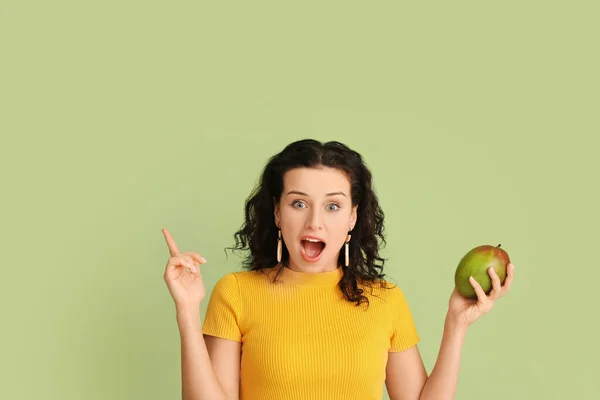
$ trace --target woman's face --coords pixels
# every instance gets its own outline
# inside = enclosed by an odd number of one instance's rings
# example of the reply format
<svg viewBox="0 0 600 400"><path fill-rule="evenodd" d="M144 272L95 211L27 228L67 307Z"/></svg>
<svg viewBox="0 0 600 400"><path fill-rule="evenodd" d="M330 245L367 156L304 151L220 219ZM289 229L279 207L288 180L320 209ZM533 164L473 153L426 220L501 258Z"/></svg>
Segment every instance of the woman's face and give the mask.
<svg viewBox="0 0 600 400"><path fill-rule="evenodd" d="M289 268L296 270L315 272L330 271L338 267L338 256L347 238L348 232L352 230L356 222L357 208L352 206L349 180L343 171L325 167L321 168L298 168L288 171L284 176L284 187L280 202L275 208L275 221L280 227L284 243L290 255Z"/></svg>

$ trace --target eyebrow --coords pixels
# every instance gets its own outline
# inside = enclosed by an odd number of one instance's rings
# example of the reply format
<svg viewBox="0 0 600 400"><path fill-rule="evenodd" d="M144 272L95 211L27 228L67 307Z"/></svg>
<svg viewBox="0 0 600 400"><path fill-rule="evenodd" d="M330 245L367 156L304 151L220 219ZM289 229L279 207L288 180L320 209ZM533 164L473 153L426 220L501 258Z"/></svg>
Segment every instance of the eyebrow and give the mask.
<svg viewBox="0 0 600 400"><path fill-rule="evenodd" d="M305 193L300 191L294 190L292 190L287 193L287 195L289 195L294 194L308 197L308 194ZM336 192L334 192L326 194L326 196L330 196L341 195L345 197L347 197L346 194L340 191Z"/></svg>

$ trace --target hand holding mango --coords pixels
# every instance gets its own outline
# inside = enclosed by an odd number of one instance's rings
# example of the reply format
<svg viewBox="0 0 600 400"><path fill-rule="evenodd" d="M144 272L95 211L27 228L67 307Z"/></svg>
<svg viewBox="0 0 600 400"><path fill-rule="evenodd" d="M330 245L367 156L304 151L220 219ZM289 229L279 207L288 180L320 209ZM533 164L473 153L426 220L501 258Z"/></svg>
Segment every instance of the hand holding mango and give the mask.
<svg viewBox="0 0 600 400"><path fill-rule="evenodd" d="M458 264L455 274L455 286L449 301L449 307L447 321L451 327L467 327L476 321L483 315L491 311L497 300L509 292L514 278L514 267L507 253L500 246L482 245L474 248L465 254Z"/></svg>
<svg viewBox="0 0 600 400"><path fill-rule="evenodd" d="M478 246L472 249L463 256L458 265L455 274L455 284L458 291L463 297L470 298L477 298L477 294L468 279L472 276L487 295L491 292L493 287L491 278L489 274L489 267L493 268L500 280L500 283L503 285L507 276L507 267L511 262L508 253L499 246L484 245Z"/></svg>

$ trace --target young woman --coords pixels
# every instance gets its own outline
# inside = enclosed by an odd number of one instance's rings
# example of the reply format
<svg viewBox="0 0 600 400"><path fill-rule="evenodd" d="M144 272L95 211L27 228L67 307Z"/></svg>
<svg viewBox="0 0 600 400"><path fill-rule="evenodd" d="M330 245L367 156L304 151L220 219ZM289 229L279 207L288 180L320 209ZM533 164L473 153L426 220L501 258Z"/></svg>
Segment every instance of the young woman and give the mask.
<svg viewBox="0 0 600 400"><path fill-rule="evenodd" d="M384 216L372 187L371 174L358 153L338 142L321 143L313 140L302 140L289 145L267 163L258 186L246 203L244 224L235 236L237 249L250 250L244 262L245 270L228 274L219 280L212 291L203 326L200 317L200 304L206 294L199 267L207 261L199 253L180 251L168 231L163 230L170 254L164 278L175 303L181 340L183 400L229 399L258 400L328 399L382 399L384 383L392 400L429 400L454 399L458 379L461 350L468 326L492 308L496 300L510 290L515 268L510 264L504 286L491 268L493 290L487 296L476 281L470 282L479 296L477 300L464 299L455 290L451 296L438 358L430 376L426 371L417 346L419 338L408 304L400 288L387 282L383 273L384 260L378 255L379 247L383 242Z"/></svg>

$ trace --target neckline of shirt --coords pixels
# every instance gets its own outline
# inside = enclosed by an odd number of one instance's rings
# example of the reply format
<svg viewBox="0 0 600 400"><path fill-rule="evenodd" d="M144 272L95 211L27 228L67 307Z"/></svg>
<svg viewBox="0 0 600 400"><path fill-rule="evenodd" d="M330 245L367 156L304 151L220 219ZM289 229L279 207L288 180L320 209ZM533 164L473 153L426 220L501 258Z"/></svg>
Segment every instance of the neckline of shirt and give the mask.
<svg viewBox="0 0 600 400"><path fill-rule="evenodd" d="M284 283L300 286L313 287L331 287L337 285L343 276L343 269L340 267L331 271L319 272L297 271L284 266L276 267L276 272L279 272L278 280Z"/></svg>

